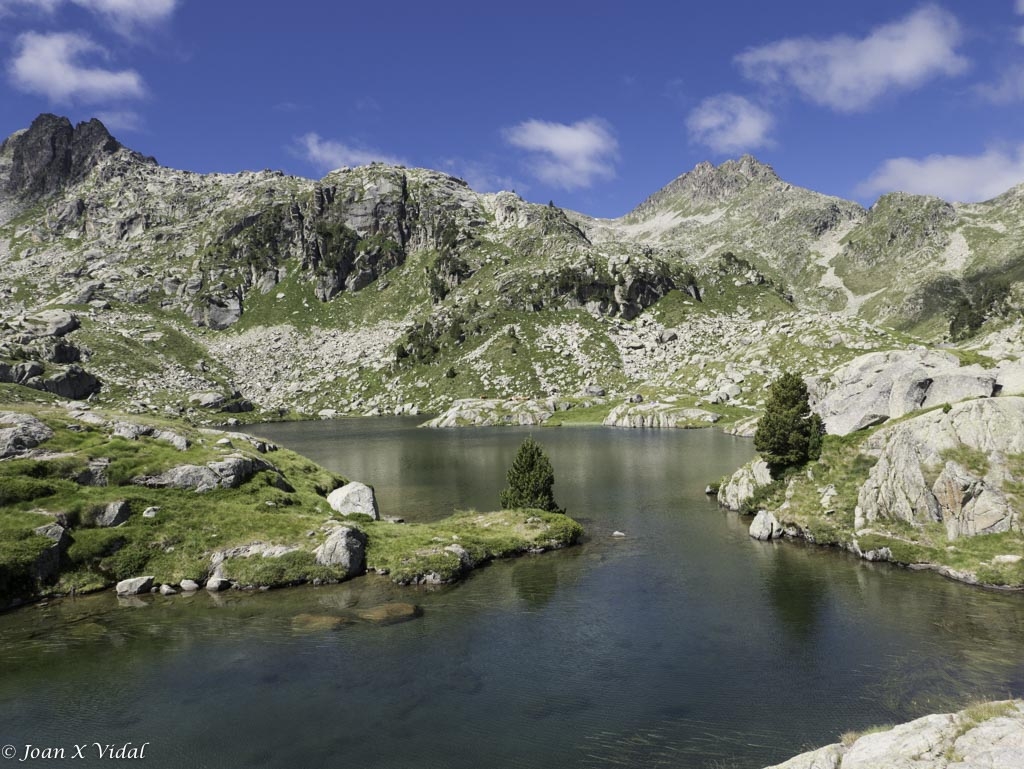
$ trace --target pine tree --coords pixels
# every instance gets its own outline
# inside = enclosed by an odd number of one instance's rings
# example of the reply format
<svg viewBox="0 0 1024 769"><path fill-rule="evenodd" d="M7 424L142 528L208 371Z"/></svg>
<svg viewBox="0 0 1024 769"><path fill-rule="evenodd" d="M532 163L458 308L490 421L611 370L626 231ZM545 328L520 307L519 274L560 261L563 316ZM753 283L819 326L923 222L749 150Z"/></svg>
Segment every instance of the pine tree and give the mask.
<svg viewBox="0 0 1024 769"><path fill-rule="evenodd" d="M508 486L500 492L500 501L502 508L534 508L552 512L563 513L554 500L552 488L554 483L553 469L541 446L531 437L527 437L520 446L514 461L507 474Z"/></svg>
<svg viewBox="0 0 1024 769"><path fill-rule="evenodd" d="M818 458L821 450L823 428L820 416L810 411L807 387L800 376L787 372L773 382L766 402L764 415L760 419L754 438L754 446L768 465L773 477L777 478L787 469Z"/></svg>

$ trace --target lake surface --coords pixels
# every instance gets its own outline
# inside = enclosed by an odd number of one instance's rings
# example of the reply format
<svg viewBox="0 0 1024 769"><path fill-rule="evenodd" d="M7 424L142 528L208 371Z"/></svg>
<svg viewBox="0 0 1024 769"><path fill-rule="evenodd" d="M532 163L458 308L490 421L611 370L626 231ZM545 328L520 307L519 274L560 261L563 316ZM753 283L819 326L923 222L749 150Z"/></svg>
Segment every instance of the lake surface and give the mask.
<svg viewBox="0 0 1024 769"><path fill-rule="evenodd" d="M265 593L156 597L120 602L108 593L0 614L0 743L41 748L96 743L147 745L144 764L151 767L339 767L436 769L623 767L754 769L838 738L845 731L961 707L970 699L1024 696L1024 596L993 593L799 544L754 542L747 535L749 520L718 509L702 492L707 482L731 471L753 453L750 442L713 431L638 431L580 427L531 430L553 460L556 498L588 529L581 547L493 564L453 588L400 588L375 575L337 586L296 588ZM259 426L255 431L352 478L376 485L382 513L426 521L458 509L494 510L505 473L527 429L416 430L416 419L376 419ZM358 611L390 600L419 603L423 617L384 627L357 620ZM295 617L335 613L353 620L332 631L309 630ZM106 765L91 746L74 766ZM68 762L38 760L35 765L60 766Z"/></svg>

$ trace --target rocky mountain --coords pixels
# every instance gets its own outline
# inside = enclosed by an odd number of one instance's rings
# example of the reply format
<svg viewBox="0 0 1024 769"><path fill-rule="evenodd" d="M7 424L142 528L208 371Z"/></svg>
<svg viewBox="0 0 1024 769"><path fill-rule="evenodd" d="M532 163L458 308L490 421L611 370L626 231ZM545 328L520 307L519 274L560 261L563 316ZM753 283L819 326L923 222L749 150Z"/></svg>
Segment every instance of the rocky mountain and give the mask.
<svg viewBox="0 0 1024 769"><path fill-rule="evenodd" d="M57 378L66 397L87 397L136 412L163 411L214 420L213 411L311 415L437 412L472 399L497 421L542 421L557 413L599 422L632 398L632 411L619 409L616 424L690 424L755 415L763 387L784 368L821 378L858 355L962 336L999 334L1024 303L1020 189L987 203L964 206L894 193L869 208L787 184L769 167L748 156L716 166L702 162L618 220L602 220L523 200L513 193L480 194L447 173L377 164L336 170L316 181L269 171L203 175L166 168L115 141L97 120L73 126L66 119L44 114L0 145L0 379L55 391ZM552 403L555 408L519 408L517 398Z"/></svg>

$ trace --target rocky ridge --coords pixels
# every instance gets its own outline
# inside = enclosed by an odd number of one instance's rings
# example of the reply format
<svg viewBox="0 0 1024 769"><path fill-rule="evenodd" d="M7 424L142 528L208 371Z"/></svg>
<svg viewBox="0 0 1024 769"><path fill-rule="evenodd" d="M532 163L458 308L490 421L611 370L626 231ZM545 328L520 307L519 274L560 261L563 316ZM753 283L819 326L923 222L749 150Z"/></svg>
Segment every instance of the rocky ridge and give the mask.
<svg viewBox="0 0 1024 769"><path fill-rule="evenodd" d="M1018 253L1020 196L1014 191L990 203L964 207L905 196L887 196L871 209L791 186L754 158L697 166L620 220L596 220L555 207L530 204L511 193L479 194L454 177L433 171L376 165L334 171L316 182L270 171L201 175L164 168L120 145L95 121L75 127L62 118L41 116L0 150L0 305L0 364L39 363L45 380L79 366L96 381L64 397L87 397L133 411L209 418L210 409L191 396L219 392L227 402L255 406L254 416L439 412L464 399L571 399L592 383L606 389L609 409L635 392L736 419L736 407L756 412L764 384L785 368L822 378L863 351L905 349L908 340L873 324L881 320L932 332L959 312L967 326L1015 305L1014 267L997 304L979 305L996 267ZM19 319L57 308L73 312L81 325L64 333L62 351L49 341L22 343ZM882 265L918 271L881 289L860 285ZM943 285L939 304L902 293L919 276L921 286ZM52 159L24 160L46 136L56 149ZM11 381L33 379L22 369Z"/></svg>

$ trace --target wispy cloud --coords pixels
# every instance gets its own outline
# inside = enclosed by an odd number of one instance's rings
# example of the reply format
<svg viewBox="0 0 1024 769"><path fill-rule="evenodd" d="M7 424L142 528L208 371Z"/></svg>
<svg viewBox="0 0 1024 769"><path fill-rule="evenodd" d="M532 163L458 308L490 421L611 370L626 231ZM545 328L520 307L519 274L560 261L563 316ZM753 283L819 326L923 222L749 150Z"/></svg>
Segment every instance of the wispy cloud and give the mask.
<svg viewBox="0 0 1024 769"><path fill-rule="evenodd" d="M402 159L375 149L355 145L335 140L325 139L315 132L310 132L299 138L298 147L299 154L318 170L324 172L347 166L365 165L374 162L381 162L393 165L406 165Z"/></svg>
<svg viewBox="0 0 1024 769"><path fill-rule="evenodd" d="M84 8L103 18L112 28L123 34L131 34L143 27L151 27L170 19L179 4L179 0L71 0L74 4Z"/></svg>
<svg viewBox="0 0 1024 769"><path fill-rule="evenodd" d="M686 123L692 140L708 147L718 154L729 154L752 150L771 145L772 141L769 135L774 125L774 117L769 113L742 96L726 93L704 99L689 115Z"/></svg>
<svg viewBox="0 0 1024 769"><path fill-rule="evenodd" d="M874 28L866 37L858 38L842 35L824 39L790 38L747 50L735 59L746 77L761 83L789 85L796 88L807 100L840 112L852 112L866 109L890 92L915 89L935 77L957 75L969 67L969 61L956 50L963 36L959 22L951 13L933 5L925 5L901 20Z"/></svg>
<svg viewBox="0 0 1024 769"><path fill-rule="evenodd" d="M868 179L858 186L857 193L866 197L894 191L933 195L952 201L973 202L988 200L1024 182L1024 143L1008 150L991 149L979 155L932 155L919 159L904 157L886 160Z"/></svg>
<svg viewBox="0 0 1024 769"><path fill-rule="evenodd" d="M51 14L69 1L74 4L91 12L100 17L114 30L125 35L131 35L141 28L154 26L169 19L180 4L181 0L0 0L0 17L21 10L26 10Z"/></svg>
<svg viewBox="0 0 1024 769"><path fill-rule="evenodd" d="M531 173L544 183L567 190L591 187L596 181L611 179L615 176L615 162L618 156L618 144L608 123L603 119L594 117L568 124L535 120L528 120L503 130L506 143L530 153L527 166Z"/></svg>
<svg viewBox="0 0 1024 769"><path fill-rule="evenodd" d="M140 97L146 93L142 77L135 70L112 70L86 64L85 59L89 57L104 59L109 57L108 51L85 35L74 33L47 33L28 32L19 36L15 43L15 54L8 67L9 80L19 90L43 95L57 103L83 102L88 103Z"/></svg>
<svg viewBox="0 0 1024 769"><path fill-rule="evenodd" d="M24 9L51 14L62 4L63 0L0 0L0 17L16 12L17 10Z"/></svg>
<svg viewBox="0 0 1024 769"><path fill-rule="evenodd" d="M96 116L109 130L116 133L123 132L136 132L141 130L143 125L142 117L134 111L130 110L111 110L98 112Z"/></svg>
<svg viewBox="0 0 1024 769"><path fill-rule="evenodd" d="M1024 65L1015 65L1007 68L996 83L985 83L975 86L974 90L984 100L997 105L1004 105L1024 101Z"/></svg>

